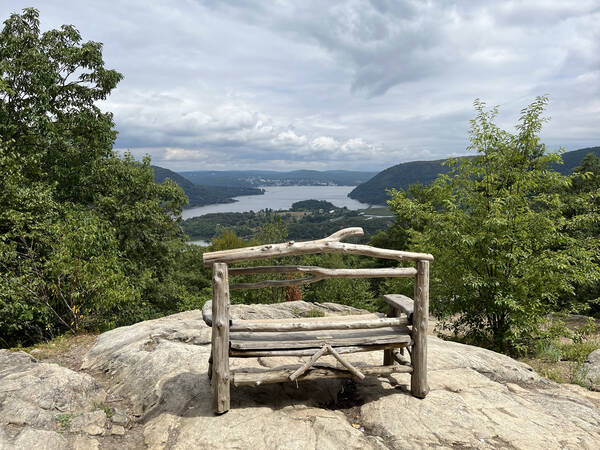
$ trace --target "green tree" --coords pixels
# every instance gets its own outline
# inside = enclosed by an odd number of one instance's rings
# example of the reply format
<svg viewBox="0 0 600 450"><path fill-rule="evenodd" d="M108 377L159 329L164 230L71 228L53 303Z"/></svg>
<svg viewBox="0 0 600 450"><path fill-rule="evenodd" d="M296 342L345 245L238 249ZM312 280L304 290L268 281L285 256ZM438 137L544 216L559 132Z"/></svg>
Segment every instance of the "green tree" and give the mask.
<svg viewBox="0 0 600 450"><path fill-rule="evenodd" d="M39 165L27 168L27 176L56 184L55 195L58 200L89 201L88 192L78 187L89 173L94 161L111 156L113 143L116 136L112 115L101 111L95 103L106 98L122 77L117 71L105 69L102 57L102 44L97 42L83 42L80 34L72 25L64 25L59 29L40 33L39 14L37 10L28 7L21 15L14 14L6 21L0 35L0 134L5 142L12 142L19 155L35 155Z"/></svg>
<svg viewBox="0 0 600 450"><path fill-rule="evenodd" d="M449 174L439 176L431 186L414 191L412 199L403 192L394 192L390 204L401 222L410 223L412 247L433 253L436 258L432 273L433 310L459 331L476 342L502 350L524 350L546 314L556 309L560 298L574 299L574 286L586 278L597 278L597 269L590 261L590 252L568 233L569 221L562 213L563 200L560 194L570 183L570 179L548 169L551 164L561 162L557 153L547 154L538 136L544 121L542 114L547 101L546 97L539 97L523 110L514 135L499 128L494 122L498 108L487 110L483 102L475 101L476 118L471 121L470 149L477 152L475 157L447 161L452 168Z"/></svg>
<svg viewBox="0 0 600 450"><path fill-rule="evenodd" d="M600 267L600 159L592 153L585 156L580 166L576 167L571 177L572 183L570 187L564 191L564 213L569 222L568 233L576 239L581 247L586 249L592 254L592 261ZM576 288L578 302L587 306L587 313L596 314L600 313L600 282L596 279L590 278L582 281Z"/></svg>
<svg viewBox="0 0 600 450"><path fill-rule="evenodd" d="M154 183L149 158L139 163L128 154L121 158L111 150L116 134L111 114L100 110L95 102L105 99L123 76L104 67L100 43L83 41L74 26L62 26L60 30L40 31L38 11L26 8L22 14L11 15L0 32L0 168L3 175L0 184L0 345L28 343L69 330L115 326L181 309L182 305L198 303L202 288L182 284L184 279L174 272L186 254L182 230L178 223L186 197L173 182Z"/></svg>

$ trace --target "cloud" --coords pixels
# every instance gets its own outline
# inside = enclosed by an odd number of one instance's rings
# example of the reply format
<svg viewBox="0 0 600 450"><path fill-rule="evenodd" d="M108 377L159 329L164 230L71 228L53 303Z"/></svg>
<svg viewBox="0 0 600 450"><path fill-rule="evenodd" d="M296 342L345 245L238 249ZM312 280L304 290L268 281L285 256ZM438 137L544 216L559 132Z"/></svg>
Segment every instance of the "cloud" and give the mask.
<svg viewBox="0 0 600 450"><path fill-rule="evenodd" d="M551 102L547 111L552 120L541 135L551 149L562 145L570 149L600 144L600 3L596 0L551 1L483 0L458 2L409 0L277 1L131 1L18 0L0 5L2 18L30 4L40 9L43 29L72 22L85 38L103 42L106 66L124 72L125 78L101 108L113 111L119 135L116 146L139 155L150 153L155 164L177 170L259 168L263 169L334 168L379 170L402 161L441 158L465 153L467 134L475 97L500 106L500 124L511 129L521 108L540 94L549 94Z"/></svg>

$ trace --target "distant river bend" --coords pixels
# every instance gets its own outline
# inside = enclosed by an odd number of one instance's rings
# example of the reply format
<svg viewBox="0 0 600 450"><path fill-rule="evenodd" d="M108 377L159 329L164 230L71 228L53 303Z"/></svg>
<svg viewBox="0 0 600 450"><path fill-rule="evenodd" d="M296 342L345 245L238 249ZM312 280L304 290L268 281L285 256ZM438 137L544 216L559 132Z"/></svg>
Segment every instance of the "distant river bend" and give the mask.
<svg viewBox="0 0 600 450"><path fill-rule="evenodd" d="M353 210L367 208L368 205L347 197L347 194L353 190L356 186L270 186L264 187L265 191L264 195L259 195L235 197L236 202L232 203L210 205L183 210L182 218L186 219L212 213L257 211L268 208L275 210L288 210L292 204L298 201L311 199L328 201L338 207L346 207Z"/></svg>

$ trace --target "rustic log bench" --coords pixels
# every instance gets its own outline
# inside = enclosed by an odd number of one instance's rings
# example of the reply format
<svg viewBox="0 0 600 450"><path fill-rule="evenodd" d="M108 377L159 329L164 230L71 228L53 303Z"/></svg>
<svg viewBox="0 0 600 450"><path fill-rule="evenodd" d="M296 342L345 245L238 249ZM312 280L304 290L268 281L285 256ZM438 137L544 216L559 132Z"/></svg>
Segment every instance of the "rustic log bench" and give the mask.
<svg viewBox="0 0 600 450"><path fill-rule="evenodd" d="M324 239L305 242L291 242L204 253L203 263L212 266L213 298L202 309L204 321L212 328L212 343L208 374L211 379L213 408L216 413L224 413L230 409L230 384L256 386L266 383L309 380L320 378L382 376L394 373L411 373L411 394L422 399L428 394L427 373L427 341L429 289L429 264L433 259L432 255L392 250L340 242L344 238L363 235L363 228L348 228L339 231ZM386 295L382 297L388 306L387 316L379 314L283 319L253 320L231 320L229 313L229 289L244 289L295 286L330 278L373 278L378 277L411 277L415 279L414 300L402 295ZM306 266L262 266L230 268L227 264L262 259L309 254L334 253L360 255L400 261L414 261L417 267L404 267L357 269L334 269ZM309 356L305 363L297 367L256 372L247 370L230 371L229 358L261 357L259 356ZM284 274L297 273L309 275L303 278L230 284L229 275L270 274ZM383 366L357 366L349 362L343 355L350 353L384 350ZM314 366L318 359L325 355L332 355L344 368ZM410 361L405 360L398 354L408 348Z"/></svg>

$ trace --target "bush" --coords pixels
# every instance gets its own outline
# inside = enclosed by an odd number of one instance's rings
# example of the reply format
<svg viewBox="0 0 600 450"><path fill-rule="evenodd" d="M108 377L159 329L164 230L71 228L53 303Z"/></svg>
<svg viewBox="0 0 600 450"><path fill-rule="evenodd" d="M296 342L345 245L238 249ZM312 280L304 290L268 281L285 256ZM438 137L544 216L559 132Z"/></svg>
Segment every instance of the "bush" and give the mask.
<svg viewBox="0 0 600 450"><path fill-rule="evenodd" d="M516 134L507 133L493 124L498 109L486 110L484 102L475 101L477 116L471 123L470 148L478 153L475 157L448 161L452 169L448 174L439 176L430 187L414 189L409 193L394 191L390 205L395 211L399 222L409 224L411 245L414 249L431 252L436 257L431 276L433 312L448 322L472 342L504 351L525 352L545 315L558 308L559 302L570 301L569 307L575 307L574 285L589 279L598 279L598 269L592 262L593 253L587 248L582 248L576 238L568 233L569 221L562 214L563 200L560 193L571 183L569 178L549 169L550 165L560 162L559 154L546 154L544 146L540 143L539 134L544 120L541 115L548 99L541 97L522 110Z"/></svg>

